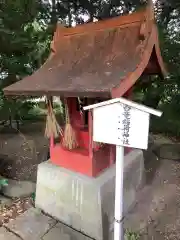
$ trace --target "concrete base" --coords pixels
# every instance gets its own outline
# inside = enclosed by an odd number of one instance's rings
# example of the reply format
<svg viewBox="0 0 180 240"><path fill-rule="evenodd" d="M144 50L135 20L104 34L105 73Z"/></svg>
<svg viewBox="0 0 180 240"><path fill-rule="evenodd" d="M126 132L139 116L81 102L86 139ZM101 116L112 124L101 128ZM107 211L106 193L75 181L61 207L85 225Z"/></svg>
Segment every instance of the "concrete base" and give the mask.
<svg viewBox="0 0 180 240"><path fill-rule="evenodd" d="M105 171L99 176L96 178L90 178L54 165L49 161L40 164L38 168L36 195L36 207L42 209L43 211L75 229L82 232L91 237L97 240L103 240L108 239L109 234L113 229L114 209L115 187L115 165ZM143 154L141 150L134 150L125 156L124 177L124 215L135 202L138 188L142 185L143 180L144 164Z"/></svg>

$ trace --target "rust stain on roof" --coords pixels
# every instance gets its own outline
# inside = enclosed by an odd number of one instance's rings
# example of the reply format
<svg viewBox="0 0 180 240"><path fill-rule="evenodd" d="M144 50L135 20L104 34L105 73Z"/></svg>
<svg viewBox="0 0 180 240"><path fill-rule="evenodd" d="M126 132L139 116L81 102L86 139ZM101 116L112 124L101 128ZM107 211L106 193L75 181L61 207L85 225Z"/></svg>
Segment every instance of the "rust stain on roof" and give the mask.
<svg viewBox="0 0 180 240"><path fill-rule="evenodd" d="M78 26L74 28L65 28L61 26L57 26L53 41L51 45L52 50L52 54L43 66L32 75L4 89L5 94L10 95L33 95L37 96L42 95L87 96L87 97L96 96L110 96L113 89L118 87L121 83L127 82L126 77L135 72L141 62L144 61L144 54L149 51L149 60L151 55L153 48L158 40L153 31L155 31L154 19L147 18L147 8L145 11L98 22ZM159 61L161 66L163 63L161 60L160 51L157 51ZM157 45L157 50L160 48ZM133 77L136 78L134 73Z"/></svg>

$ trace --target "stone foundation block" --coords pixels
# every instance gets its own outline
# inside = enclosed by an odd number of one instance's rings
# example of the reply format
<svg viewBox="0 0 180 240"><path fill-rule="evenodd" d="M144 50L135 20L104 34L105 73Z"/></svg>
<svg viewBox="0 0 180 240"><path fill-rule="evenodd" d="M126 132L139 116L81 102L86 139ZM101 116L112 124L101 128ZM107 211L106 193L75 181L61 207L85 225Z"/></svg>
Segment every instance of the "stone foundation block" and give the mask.
<svg viewBox="0 0 180 240"><path fill-rule="evenodd" d="M113 165L102 173L101 175L95 178L91 178L68 170L55 165L48 161L40 164L38 168L36 195L36 206L51 216L52 216L71 227L97 240L103 240L108 239L109 234L113 229L114 208L115 194L115 165ZM124 175L124 215L128 211L135 202L137 192L143 181L144 163L143 154L141 150L134 150L125 156Z"/></svg>

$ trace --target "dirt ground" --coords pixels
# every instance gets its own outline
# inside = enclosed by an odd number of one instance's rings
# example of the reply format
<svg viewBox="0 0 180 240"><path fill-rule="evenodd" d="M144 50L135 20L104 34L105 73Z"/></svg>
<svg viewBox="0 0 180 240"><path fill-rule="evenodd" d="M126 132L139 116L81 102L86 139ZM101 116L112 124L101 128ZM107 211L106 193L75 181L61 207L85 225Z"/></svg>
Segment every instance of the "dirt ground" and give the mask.
<svg viewBox="0 0 180 240"><path fill-rule="evenodd" d="M154 153L150 151L144 153L145 160L146 180L144 188L140 193L137 205L128 215L125 219L130 222L133 227L133 230L140 231L142 240L162 240L167 239L176 240L180 240L180 160L180 145L177 144L175 148L171 147L176 145L170 140L161 136L156 136L156 144L166 146L163 150ZM14 179L36 181L37 167L38 164L46 160L46 156L48 149L48 141L44 136L45 123L39 122L40 123L26 124L21 129L21 134L13 133L8 133L4 131L0 131L0 174ZM156 156L161 154L161 157Z"/></svg>
<svg viewBox="0 0 180 240"><path fill-rule="evenodd" d="M37 165L42 162L46 160L46 157L48 149L48 140L44 136L45 122L39 122L37 123L27 123L20 128L20 133L2 129L0 129L0 175L10 178L18 180L25 180L36 181Z"/></svg>
<svg viewBox="0 0 180 240"><path fill-rule="evenodd" d="M125 221L130 222L133 230L141 233L141 240L180 240L180 144L175 143L168 139L163 137L158 137L156 140L157 147L154 151L149 150L144 153L145 161L145 184L143 188L140 192L138 197L137 204L133 210L126 216ZM157 156L158 155L162 156L162 158Z"/></svg>

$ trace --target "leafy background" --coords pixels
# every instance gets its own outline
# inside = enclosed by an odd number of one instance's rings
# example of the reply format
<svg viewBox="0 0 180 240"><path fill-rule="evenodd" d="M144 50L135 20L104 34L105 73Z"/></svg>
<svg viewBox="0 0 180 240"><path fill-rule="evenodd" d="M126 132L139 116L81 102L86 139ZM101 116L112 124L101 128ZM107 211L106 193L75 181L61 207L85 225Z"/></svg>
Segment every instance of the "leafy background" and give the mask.
<svg viewBox="0 0 180 240"><path fill-rule="evenodd" d="M57 22L60 22L68 26L104 19L128 13L142 8L146 2L138 0L128 0L124 1L114 0L50 0L52 1L44 0L1 0L0 5L0 90L4 87L32 73L42 65L47 58L49 53L52 36ZM134 90L134 98L138 101L152 107L162 109L164 113L162 119L152 119L151 130L161 132L169 135L180 136L180 122L179 118L180 102L180 96L179 92L180 86L180 71L179 67L180 61L180 35L179 31L180 19L180 4L178 0L155 0L155 10L159 31L159 35L162 53L169 70L169 77L163 80L156 77L149 77L151 81L139 81ZM1 91L0 96L0 120L8 121L11 126L13 119L17 121L30 118L31 120L34 111L34 118L38 117L37 110L37 103L18 99L6 99L3 95Z"/></svg>

